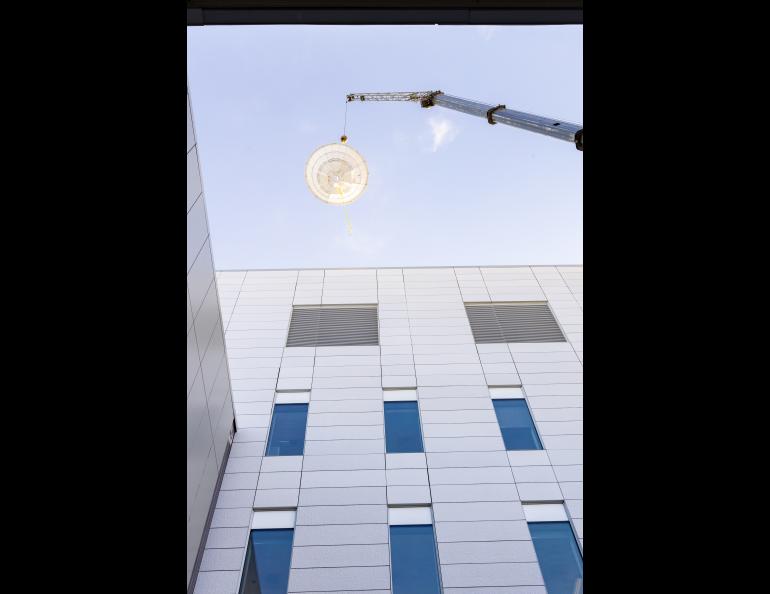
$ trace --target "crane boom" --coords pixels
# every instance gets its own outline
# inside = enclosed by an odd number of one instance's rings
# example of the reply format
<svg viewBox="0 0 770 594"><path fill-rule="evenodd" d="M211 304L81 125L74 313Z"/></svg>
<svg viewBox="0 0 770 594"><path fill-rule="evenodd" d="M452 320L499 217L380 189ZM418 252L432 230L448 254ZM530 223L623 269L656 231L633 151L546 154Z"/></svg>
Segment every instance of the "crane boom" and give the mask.
<svg viewBox="0 0 770 594"><path fill-rule="evenodd" d="M427 108L435 105L485 118L491 124L500 123L570 142L575 144L578 150L583 151L583 130L582 125L514 110L508 109L504 104L496 106L452 96L439 91L424 91L422 92L392 92L352 93L347 95L347 101L410 101L419 102L422 107Z"/></svg>

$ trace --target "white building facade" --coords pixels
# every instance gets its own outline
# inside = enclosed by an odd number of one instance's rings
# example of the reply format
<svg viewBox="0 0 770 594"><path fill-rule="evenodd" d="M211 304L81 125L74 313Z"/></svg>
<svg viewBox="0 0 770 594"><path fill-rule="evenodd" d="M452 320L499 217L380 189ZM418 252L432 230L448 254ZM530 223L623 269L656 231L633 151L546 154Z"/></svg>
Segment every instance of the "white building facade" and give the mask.
<svg viewBox="0 0 770 594"><path fill-rule="evenodd" d="M203 186L200 171L197 145L189 95L187 101L187 578L188 590L193 587L203 551L202 545L207 535L207 527L213 512L212 505L217 494L217 485L221 481L232 435L234 417L227 363L225 356L224 328L219 305Z"/></svg>
<svg viewBox="0 0 770 594"><path fill-rule="evenodd" d="M286 581L284 592L399 594L410 568L402 565L429 558L433 541L439 591L449 594L560 594L569 578L575 592L582 592L583 505L582 484L582 411L583 401L582 266L489 267L223 271L216 274L237 428L209 529L195 587L195 594L232 594L256 591L248 579ZM375 339L327 328L336 346L323 345L323 321L309 322L320 308L332 311L331 323L348 315L347 307L375 320ZM552 538L574 539L567 577L554 577ZM279 410L302 413L301 443L281 439ZM399 449L399 440L416 426L416 446ZM286 564L286 577L266 575L269 564ZM531 419L530 428L506 424L513 417ZM415 419L417 425L405 428L388 419ZM544 525L563 531L556 536L538 532ZM418 555L398 540L424 547ZM422 526L424 537L403 527ZM261 577L248 577L254 562ZM286 346L289 339L305 346Z"/></svg>

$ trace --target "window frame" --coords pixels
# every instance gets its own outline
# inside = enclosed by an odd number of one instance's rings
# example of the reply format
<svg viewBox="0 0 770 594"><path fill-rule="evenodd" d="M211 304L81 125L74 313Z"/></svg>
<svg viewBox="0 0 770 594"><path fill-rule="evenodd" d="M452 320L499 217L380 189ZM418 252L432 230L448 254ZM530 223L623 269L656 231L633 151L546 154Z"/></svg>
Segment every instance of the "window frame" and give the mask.
<svg viewBox="0 0 770 594"><path fill-rule="evenodd" d="M571 536L580 556L582 571L583 552L583 548L565 504L563 500L556 502L522 502L522 506L530 537L534 548L534 540L530 526L532 524L566 524L569 528ZM535 548L536 557L541 574L543 573L540 558L537 554L537 549ZM581 593L582 591L582 581L581 583Z"/></svg>
<svg viewBox="0 0 770 594"><path fill-rule="evenodd" d="M437 594L442 594L444 590L441 573L440 555L433 514L432 505L407 506L401 505L388 506L388 541L389 557L390 591L396 594L394 581L393 558L392 528L409 526L416 527L430 526L433 542L434 564L437 579L438 589Z"/></svg>
<svg viewBox="0 0 770 594"><path fill-rule="evenodd" d="M303 456L307 438L307 426L309 414L309 393L307 393L308 400L299 402L295 401L282 401L279 394L277 394L271 411L270 422L265 442L264 457L299 456ZM285 454L270 454L271 440L276 420L276 409L279 407L298 407L305 406L305 421L302 439L302 450L300 453Z"/></svg>
<svg viewBox="0 0 770 594"><path fill-rule="evenodd" d="M386 455L417 453L425 453L425 447L419 403L416 397L415 391L415 399L407 399L403 397L399 397L398 399L384 400L383 405L383 423L385 442L385 451ZM388 417L387 410L389 406L393 408L413 401L416 413L417 427L420 446L420 450L398 451L388 451Z"/></svg>
<svg viewBox="0 0 770 594"><path fill-rule="evenodd" d="M259 559L255 550L253 541L254 533L276 532L286 532L290 533L288 553L288 567L286 567L286 591L288 594L291 569L291 561L293 553L295 535L295 526L279 526L252 528L249 529L247 546L242 565L238 594L247 594L246 588L249 584L246 583L247 577L253 565L257 578L257 583L256 587L258 592L262 592L262 586L259 579ZM268 560L262 560L267 564Z"/></svg>
<svg viewBox="0 0 770 594"><path fill-rule="evenodd" d="M516 387L520 392L515 395L502 395L504 394L495 395L491 392L493 388L490 388L490 394L497 421L506 451L536 451L545 450L544 444L527 399L520 387ZM495 401L510 401L512 400L519 400L524 402L524 407L532 426L537 443L540 447L536 448L518 449L509 449L506 443L505 437L498 413L495 405Z"/></svg>

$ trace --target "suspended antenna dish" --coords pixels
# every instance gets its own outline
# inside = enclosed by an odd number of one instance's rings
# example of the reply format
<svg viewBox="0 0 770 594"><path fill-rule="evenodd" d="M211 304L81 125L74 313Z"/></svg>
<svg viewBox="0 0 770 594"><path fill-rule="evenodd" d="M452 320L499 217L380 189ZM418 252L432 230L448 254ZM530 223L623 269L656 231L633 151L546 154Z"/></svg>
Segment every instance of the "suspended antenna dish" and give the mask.
<svg viewBox="0 0 770 594"><path fill-rule="evenodd" d="M366 163L362 156L349 146L339 143L334 143L319 147L310 157L305 168L305 178L310 191L319 199L329 204L338 205L346 205L355 202L365 190L368 179L368 171Z"/></svg>

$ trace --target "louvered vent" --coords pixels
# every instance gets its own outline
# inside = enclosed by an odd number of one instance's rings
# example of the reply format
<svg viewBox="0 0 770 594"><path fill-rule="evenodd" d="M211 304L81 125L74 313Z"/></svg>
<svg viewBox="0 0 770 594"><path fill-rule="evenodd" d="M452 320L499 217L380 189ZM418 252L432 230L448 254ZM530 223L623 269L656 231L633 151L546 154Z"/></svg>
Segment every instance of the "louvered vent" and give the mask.
<svg viewBox="0 0 770 594"><path fill-rule="evenodd" d="M294 306L286 347L375 345L379 345L377 305L353 306L337 305L339 306Z"/></svg>
<svg viewBox="0 0 770 594"><path fill-rule="evenodd" d="M465 307L476 343L565 342L566 340L547 304L532 302L502 302L498 303L465 303Z"/></svg>

